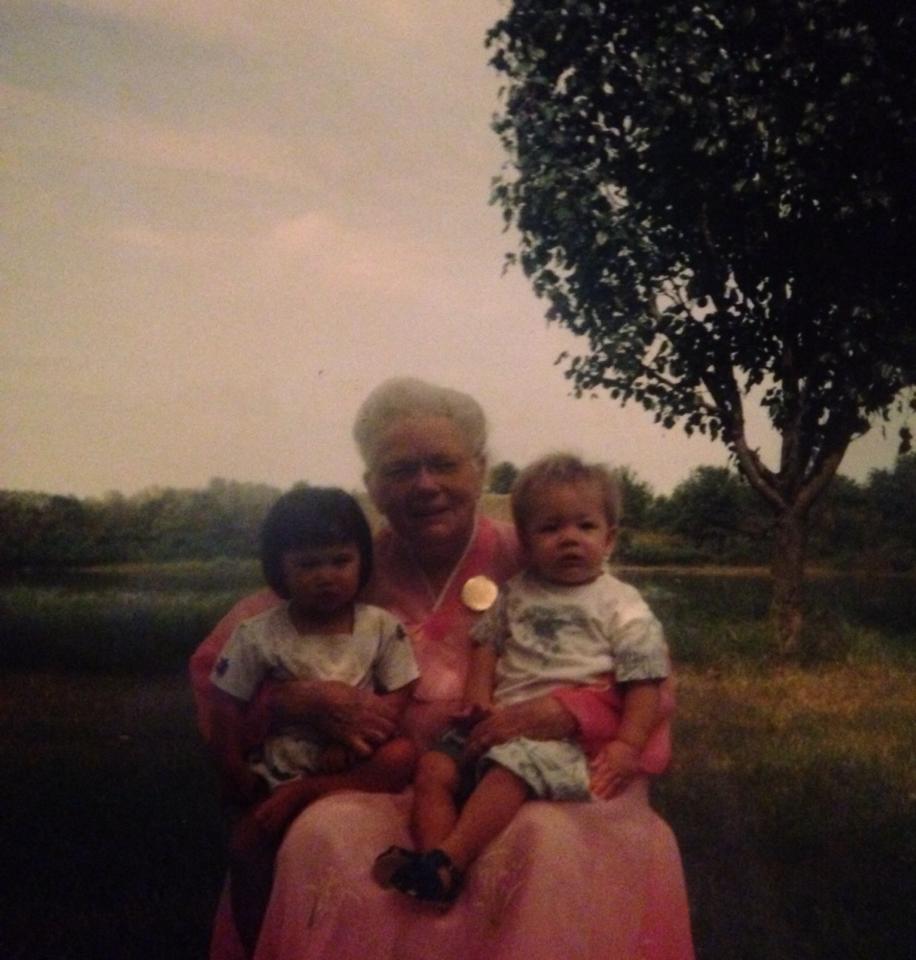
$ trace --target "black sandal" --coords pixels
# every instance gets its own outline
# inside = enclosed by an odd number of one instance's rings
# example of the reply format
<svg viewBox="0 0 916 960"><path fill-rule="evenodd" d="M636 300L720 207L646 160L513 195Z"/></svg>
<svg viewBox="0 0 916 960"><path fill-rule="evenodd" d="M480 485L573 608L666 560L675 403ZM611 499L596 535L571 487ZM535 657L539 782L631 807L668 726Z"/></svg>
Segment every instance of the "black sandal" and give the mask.
<svg viewBox="0 0 916 960"><path fill-rule="evenodd" d="M454 902L460 892L463 882L463 875L455 866L450 857L439 849L434 849L422 854L414 854L409 862L391 876L391 884L403 893L421 900L446 906ZM446 879L442 878L441 870L446 872Z"/></svg>
<svg viewBox="0 0 916 960"><path fill-rule="evenodd" d="M374 880L383 888L389 888L395 885L395 875L399 874L419 859L421 855L417 852L396 846L391 846L382 853L375 859L371 873Z"/></svg>

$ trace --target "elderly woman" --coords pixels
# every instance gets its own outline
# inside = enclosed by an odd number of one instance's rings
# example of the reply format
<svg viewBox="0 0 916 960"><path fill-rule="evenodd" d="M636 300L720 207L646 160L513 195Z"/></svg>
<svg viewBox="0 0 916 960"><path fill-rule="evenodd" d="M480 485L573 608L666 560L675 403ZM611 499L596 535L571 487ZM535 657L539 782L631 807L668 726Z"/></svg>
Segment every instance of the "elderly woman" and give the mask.
<svg viewBox="0 0 916 960"><path fill-rule="evenodd" d="M291 826L277 856L273 890L256 952L256 960L497 960L575 958L585 960L689 960L693 955L680 859L673 835L647 804L646 773L659 772L667 762L667 724L663 722L644 752L641 767L610 799L584 804L531 801L469 872L460 900L445 916L373 884L370 873L374 857L389 846L409 846L409 794L342 792L311 804ZM366 467L368 493L388 524L377 536L375 568L368 599L391 610L410 630L422 675L402 723L422 749L435 738L461 700L469 654L468 631L501 583L519 569L518 547L512 528L477 514L485 472L486 421L478 404L466 395L408 378L385 382L368 397L358 414L354 434ZM500 710L474 728L471 748L483 749L514 737L598 739L613 727L614 698L590 689L566 689ZM367 752L393 733L393 722L373 695L332 684L292 681L274 688L269 707L272 714L318 724L329 734ZM265 590L235 606L191 659L203 735L209 732L208 671L234 624L278 601ZM212 956L224 960L238 956L238 946L224 907L216 925Z"/></svg>

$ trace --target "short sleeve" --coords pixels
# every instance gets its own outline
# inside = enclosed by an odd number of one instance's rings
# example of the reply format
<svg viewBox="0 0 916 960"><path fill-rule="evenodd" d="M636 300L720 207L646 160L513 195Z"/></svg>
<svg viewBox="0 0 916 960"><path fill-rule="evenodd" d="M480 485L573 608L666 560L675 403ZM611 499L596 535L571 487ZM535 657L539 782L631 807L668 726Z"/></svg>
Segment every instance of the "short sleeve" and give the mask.
<svg viewBox="0 0 916 960"><path fill-rule="evenodd" d="M236 627L217 659L210 676L211 683L219 689L245 702L252 700L267 673L267 666L255 637L255 630L249 621L244 621Z"/></svg>
<svg viewBox="0 0 916 960"><path fill-rule="evenodd" d="M238 624L281 603L280 598L268 588L239 600L218 623L194 652L190 659L189 666L191 685L196 704L198 727L205 741L210 742L213 730L214 690L212 679L213 668L233 631ZM263 738L262 724L258 723L255 739L259 743Z"/></svg>
<svg viewBox="0 0 916 960"><path fill-rule="evenodd" d="M617 682L663 679L670 674L669 654L661 624L646 607L641 615L628 619L615 630L614 641L614 672Z"/></svg>
<svg viewBox="0 0 916 960"><path fill-rule="evenodd" d="M499 592L496 600L479 618L470 631L470 638L475 646L487 646L493 648L498 655L502 656L509 633L507 594L505 590Z"/></svg>
<svg viewBox="0 0 916 960"><path fill-rule="evenodd" d="M379 647L373 668L373 679L377 688L383 692L392 692L400 689L419 677L419 670L413 651L412 644L406 630L399 621L384 610L378 609L380 623L379 634Z"/></svg>

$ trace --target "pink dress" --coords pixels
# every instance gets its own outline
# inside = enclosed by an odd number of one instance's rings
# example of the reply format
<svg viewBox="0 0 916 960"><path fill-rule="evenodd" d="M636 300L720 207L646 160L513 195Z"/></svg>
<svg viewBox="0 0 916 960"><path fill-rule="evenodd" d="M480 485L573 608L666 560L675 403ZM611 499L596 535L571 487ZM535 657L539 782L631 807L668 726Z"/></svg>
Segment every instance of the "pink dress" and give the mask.
<svg viewBox="0 0 916 960"><path fill-rule="evenodd" d="M673 833L648 805L647 778L639 778L614 800L579 803L530 802L468 872L462 896L446 914L376 885L368 873L375 856L390 845L409 846L410 790L398 795L349 792L323 798L306 809L290 828L277 857L273 892L256 953L256 960L554 960L691 960L693 953L681 860ZM411 629L423 678L406 715L405 724L421 745L436 735L461 697L467 663L468 627L475 616L460 600L461 587L470 577L484 573L499 584L518 569L517 548L511 528L480 517L474 539L440 597L435 597L405 548L387 530L379 536L370 601L388 608ZM613 698L602 704L591 694L565 692L560 699L575 713L587 738L613 728ZM241 952L224 899L216 922L210 960L241 960ZM655 773L667 763L669 740L665 723L644 755L644 768ZM211 634L192 660L192 682L208 677L207 664L223 644ZM249 599L244 616L277 600L267 591ZM208 730L206 686L196 686L203 732ZM213 633L224 633L238 619L229 614Z"/></svg>

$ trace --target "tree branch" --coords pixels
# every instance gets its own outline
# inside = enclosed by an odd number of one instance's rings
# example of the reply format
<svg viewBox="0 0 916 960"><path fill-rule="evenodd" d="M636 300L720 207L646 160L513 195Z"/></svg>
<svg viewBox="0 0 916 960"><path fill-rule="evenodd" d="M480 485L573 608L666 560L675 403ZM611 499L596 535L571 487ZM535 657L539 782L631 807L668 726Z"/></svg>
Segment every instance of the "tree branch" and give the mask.
<svg viewBox="0 0 916 960"><path fill-rule="evenodd" d="M730 364L717 364L716 376L704 375L703 382L716 404L717 410L725 431L725 439L734 451L742 471L753 488L778 512L784 511L787 505L778 488L776 476L765 466L756 451L751 449L747 441L742 399Z"/></svg>

